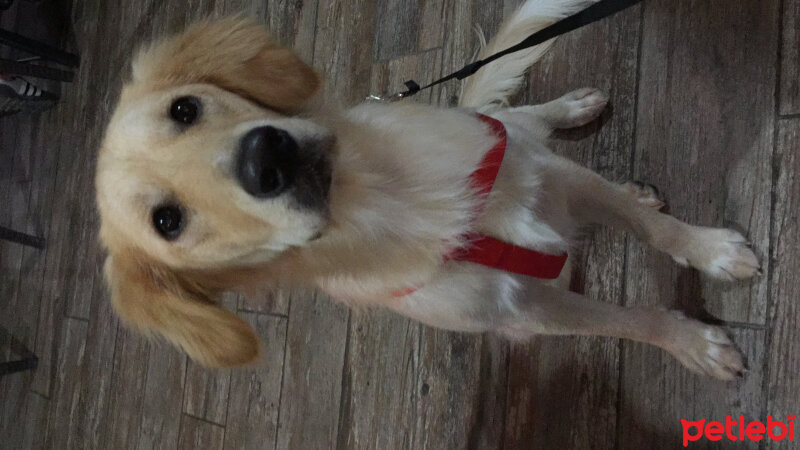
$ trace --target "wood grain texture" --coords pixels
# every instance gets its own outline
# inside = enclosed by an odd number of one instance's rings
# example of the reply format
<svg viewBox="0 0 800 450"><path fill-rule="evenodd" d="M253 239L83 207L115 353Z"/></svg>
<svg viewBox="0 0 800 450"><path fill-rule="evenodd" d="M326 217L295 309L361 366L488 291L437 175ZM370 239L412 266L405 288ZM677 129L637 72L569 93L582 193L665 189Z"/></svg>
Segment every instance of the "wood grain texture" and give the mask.
<svg viewBox="0 0 800 450"><path fill-rule="evenodd" d="M66 319L63 328L63 334L60 339L63 344L63 350L59 355L55 372L54 387L54 398L52 406L49 411L48 423L50 424L46 433L45 446L51 448L65 448L70 446L70 439L74 437L72 431L80 417L77 413L80 391L77 387L83 383L91 382L91 380L82 379L80 376L84 359L88 325L85 321L73 319Z"/></svg>
<svg viewBox="0 0 800 450"><path fill-rule="evenodd" d="M412 55L441 46L443 31L440 20L442 16L443 0L425 0L421 1L401 0L379 0L377 4L376 21L380 25L376 28L373 61L377 62L390 60Z"/></svg>
<svg viewBox="0 0 800 450"><path fill-rule="evenodd" d="M180 450L193 450L197 449L218 450L222 450L224 442L225 428L216 424L211 423L183 414L180 433L180 439L177 448Z"/></svg>
<svg viewBox="0 0 800 450"><path fill-rule="evenodd" d="M767 393L765 413L773 415L778 420L785 420L789 414L798 415L800 404L797 397L800 390L800 362L794 355L800 354L800 335L797 324L800 319L800 307L797 302L800 297L800 284L797 279L800 251L798 245L800 241L800 119L779 120L776 160L781 163L776 165L778 176L775 188L776 200L773 215L773 235L774 241L771 258L774 263L771 279L772 295L770 343L767 368L768 376L766 381ZM774 443L771 448L787 449L796 447L797 443L785 442Z"/></svg>
<svg viewBox="0 0 800 450"><path fill-rule="evenodd" d="M183 412L216 424L224 426L226 422L228 398L230 387L231 370L225 369L211 369L205 368L192 361L187 361L185 393L183 399Z"/></svg>
<svg viewBox="0 0 800 450"><path fill-rule="evenodd" d="M339 448L357 449L371 447L386 449L413 449L415 413L421 393L417 381L419 369L419 347L420 325L386 311L369 311L352 314L347 353L344 370L341 411L339 425Z"/></svg>
<svg viewBox="0 0 800 450"><path fill-rule="evenodd" d="M112 402L113 383L115 379L113 376L119 321L113 313L110 302L105 298L105 288L95 283L86 342L85 359L79 378L88 381L80 384L80 399L77 412L78 424L73 430L73 443L91 448L99 448L103 446L102 436L109 409L118 406Z"/></svg>
<svg viewBox="0 0 800 450"><path fill-rule="evenodd" d="M781 80L780 86L779 109L780 114L800 114L800 0L783 0L783 14L782 41L780 66L781 70L780 76Z"/></svg>
<svg viewBox="0 0 800 450"><path fill-rule="evenodd" d="M113 368L111 375L109 398L105 417L99 428L98 444L102 447L121 448L134 448L138 442L141 428L144 404L144 390L146 385L149 355L151 346L146 339L132 331L120 326L117 332Z"/></svg>
<svg viewBox="0 0 800 450"><path fill-rule="evenodd" d="M17 448L24 449L37 450L45 448L45 439L49 425L47 416L51 405L49 400L31 391L27 390L21 394L26 396L26 407L24 416L21 416L23 423L18 425L22 434L22 440L14 440L13 438L6 441L12 445L18 445Z"/></svg>
<svg viewBox="0 0 800 450"><path fill-rule="evenodd" d="M285 291L267 291L263 292L255 293L239 296L238 305L238 311L249 312L265 313L282 316L287 316L289 307L290 293Z"/></svg>
<svg viewBox="0 0 800 450"><path fill-rule="evenodd" d="M769 263L766 252L769 247L769 221L776 75L773 58L777 51L778 7L777 2L729 2L653 1L644 6L644 16L638 115L636 124L635 177L656 184L665 195L672 215L693 224L739 228L750 239L766 270ZM628 282L635 284L643 279L644 267L669 270L647 270L645 277L655 277L659 282L656 292L665 296L665 306L679 306L699 314L701 308L724 320L765 324L767 283L763 277L732 285L715 282L666 264L667 256L648 251L644 259L629 263ZM651 303L653 299L629 297L629 304ZM747 91L747 96L729 94ZM671 297L665 293L670 290L676 291Z"/></svg>
<svg viewBox="0 0 800 450"><path fill-rule="evenodd" d="M32 298L20 289L28 286L28 271L35 262L37 250L8 242L2 242L0 249L0 298L7 300L2 303L0 323L0 332L4 335L0 341L0 360L19 359L19 345L32 350L34 344L38 306L38 297ZM26 135L30 133L32 121L27 121L24 125L15 130L11 130L13 142L17 143L10 166L10 181L0 196L7 208L6 226L12 229L25 231L28 213L28 195L31 183L23 179L18 181L15 175L18 171L24 155L30 153L30 138ZM14 394L19 391L24 392L29 388L32 376L29 372L11 377L0 383L0 398L8 398L7 410L0 414L0 432L18 440L22 438L22 429L17 426L16 418L24 414L28 396Z"/></svg>
<svg viewBox="0 0 800 450"><path fill-rule="evenodd" d="M186 356L165 343L161 345L152 346L149 353L147 363L147 372L143 390L136 395L144 396L141 411L142 416L136 448L142 450L156 448L174 448L178 445L186 372Z"/></svg>
<svg viewBox="0 0 800 450"><path fill-rule="evenodd" d="M224 446L225 450L240 449L254 449L275 448L277 440L278 416L281 397L281 386L287 331L287 319L259 314L248 313L242 317L251 324L264 343L262 350L263 360L253 367L234 372L231 382L231 396L228 403L228 419L226 429Z"/></svg>
<svg viewBox="0 0 800 450"><path fill-rule="evenodd" d="M314 48L313 66L320 72L324 79L324 97L334 102L339 102L344 105L352 105L364 99L367 94L366 90L369 86L372 49L372 43L374 39L374 23L376 3L370 0L319 0Z"/></svg>
<svg viewBox="0 0 800 450"><path fill-rule="evenodd" d="M342 387L342 369L344 361L349 311L342 305L334 303L324 295L300 291L293 296L289 316L278 428L278 449L332 448L337 441L339 412Z"/></svg>
<svg viewBox="0 0 800 450"><path fill-rule="evenodd" d="M508 361L508 343L503 339L495 337L452 333L425 327L421 331L420 366L416 390L419 394L412 448L464 448L501 449L506 406L506 385Z"/></svg>

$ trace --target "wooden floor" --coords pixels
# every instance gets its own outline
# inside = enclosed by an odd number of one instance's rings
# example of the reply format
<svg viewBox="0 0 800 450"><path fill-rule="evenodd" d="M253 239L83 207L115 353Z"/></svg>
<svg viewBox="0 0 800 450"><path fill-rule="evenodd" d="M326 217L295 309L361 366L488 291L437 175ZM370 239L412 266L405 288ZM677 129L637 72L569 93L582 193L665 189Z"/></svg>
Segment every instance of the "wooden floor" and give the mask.
<svg viewBox="0 0 800 450"><path fill-rule="evenodd" d="M302 2L251 0L137 0L64 2L70 27L35 25L36 5L18 0L18 7L2 15L1 25L52 39L65 34L67 47L80 52L84 61L75 83L62 87L63 102L39 117L12 116L0 119L0 225L45 236L49 244L44 252L0 242L0 323L42 359L38 371L0 378L0 448L77 448L462 449L682 449L680 420L745 415L749 420L800 413L800 0L652 0L563 38L531 74L529 87L518 103L546 101L576 87L598 86L611 94L611 107L596 124L562 135L553 148L615 180L644 179L662 188L674 216L698 224L736 227L747 232L764 264L763 277L733 285L709 281L626 236L601 229L588 236L573 288L599 300L626 305L662 305L725 321L751 368L742 382L726 384L690 374L664 352L644 345L604 338L538 338L524 345L511 345L496 337L463 335L433 330L381 311L354 313L312 292L225 301L258 329L266 344L265 361L256 370L214 371L202 369L171 348L151 344L123 329L111 312L100 271L92 183L95 152L133 49L153 36L179 29L194 18L244 11L261 19L282 42L293 46L327 78L329 96L352 104L368 93L399 89L404 79L428 80L458 67L474 55L476 24L491 35L520 0L307 0ZM449 105L459 91L454 83L419 99ZM760 448L798 448L799 443L760 443ZM7 357L11 339L3 334L0 344ZM759 448L759 442L746 442L734 448ZM706 440L690 448L712 447Z"/></svg>

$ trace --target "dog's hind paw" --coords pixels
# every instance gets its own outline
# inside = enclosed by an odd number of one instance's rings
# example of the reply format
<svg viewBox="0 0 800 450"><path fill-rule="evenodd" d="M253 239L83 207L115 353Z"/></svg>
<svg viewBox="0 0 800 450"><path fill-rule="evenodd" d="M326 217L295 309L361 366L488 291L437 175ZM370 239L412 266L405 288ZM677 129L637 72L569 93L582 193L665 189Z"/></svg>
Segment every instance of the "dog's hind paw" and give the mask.
<svg viewBox="0 0 800 450"><path fill-rule="evenodd" d="M609 99L608 95L599 89L593 88L582 88L565 94L556 101L562 102L564 114L559 121L559 128L571 128L583 126L598 117L607 105Z"/></svg>
<svg viewBox="0 0 800 450"><path fill-rule="evenodd" d="M696 320L688 318L682 313L674 310L672 314L674 320L668 344L663 347L690 370L697 373L728 381L742 377L746 369L741 354L724 330L718 327L705 324Z"/></svg>

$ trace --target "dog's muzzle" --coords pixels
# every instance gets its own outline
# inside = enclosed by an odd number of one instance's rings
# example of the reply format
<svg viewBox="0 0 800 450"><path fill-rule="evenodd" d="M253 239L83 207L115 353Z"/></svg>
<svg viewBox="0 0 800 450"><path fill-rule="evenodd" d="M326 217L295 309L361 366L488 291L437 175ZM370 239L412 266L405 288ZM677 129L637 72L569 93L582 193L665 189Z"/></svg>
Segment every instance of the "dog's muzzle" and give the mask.
<svg viewBox="0 0 800 450"><path fill-rule="evenodd" d="M329 159L326 150L324 140L308 138L299 142L286 131L270 126L261 126L248 131L241 139L239 145L239 153L236 165L236 176L243 189L251 196L262 199L274 198L285 193L289 194L297 205L304 208L325 206L331 181L331 171Z"/></svg>

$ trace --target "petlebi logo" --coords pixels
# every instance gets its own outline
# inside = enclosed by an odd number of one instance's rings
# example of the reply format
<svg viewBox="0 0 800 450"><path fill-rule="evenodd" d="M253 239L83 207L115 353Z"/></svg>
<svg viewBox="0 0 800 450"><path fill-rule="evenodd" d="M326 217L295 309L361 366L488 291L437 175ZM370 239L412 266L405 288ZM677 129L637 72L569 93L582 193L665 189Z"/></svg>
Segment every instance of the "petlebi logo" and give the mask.
<svg viewBox="0 0 800 450"><path fill-rule="evenodd" d="M795 441L795 415L788 415L785 422L777 419L770 415L765 422L755 420L747 422L741 414L736 420L730 416L726 416L724 424L719 421L707 421L703 419L692 421L681 419L681 423L683 431L683 446L688 447L690 443L704 438L711 441L719 441L725 439L732 441L759 441L766 439L773 441Z"/></svg>

